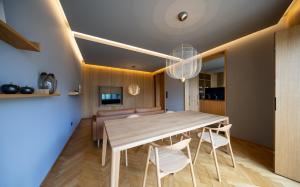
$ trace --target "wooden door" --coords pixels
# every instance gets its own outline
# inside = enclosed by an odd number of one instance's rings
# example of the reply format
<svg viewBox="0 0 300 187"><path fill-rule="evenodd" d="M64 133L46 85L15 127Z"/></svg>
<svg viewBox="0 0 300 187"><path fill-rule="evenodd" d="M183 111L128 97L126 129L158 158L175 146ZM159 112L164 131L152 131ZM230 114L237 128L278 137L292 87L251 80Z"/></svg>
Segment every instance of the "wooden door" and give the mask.
<svg viewBox="0 0 300 187"><path fill-rule="evenodd" d="M276 33L276 101L275 124L275 172L280 175L284 176L297 181L300 181L300 26L299 26Z"/></svg>

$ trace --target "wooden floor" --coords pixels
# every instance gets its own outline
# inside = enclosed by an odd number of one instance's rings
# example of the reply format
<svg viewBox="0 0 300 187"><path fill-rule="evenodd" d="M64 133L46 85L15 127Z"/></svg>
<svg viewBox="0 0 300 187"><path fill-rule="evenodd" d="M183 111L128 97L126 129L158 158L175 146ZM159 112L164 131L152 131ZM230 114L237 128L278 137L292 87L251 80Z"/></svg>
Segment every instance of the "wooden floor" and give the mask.
<svg viewBox="0 0 300 187"><path fill-rule="evenodd" d="M264 187L275 186L288 186L286 187L300 186L300 184L272 173L273 161L272 152L262 147L240 140L232 139L232 144L237 164L235 170L231 165L231 161L229 155L221 151L217 152L222 179L222 183L218 183L212 155L208 154L209 150L208 144L203 145L196 164L194 167L198 186L236 186L245 187L260 186ZM98 149L96 145L91 139L91 131L90 120L83 120L76 130L60 156L45 180L42 186L56 187L63 186L89 187L96 186L105 187L109 186L110 164L109 158L105 167L101 167L100 159L101 155L101 148ZM128 150L129 166L125 167L124 155L121 156L120 181L120 187L140 187L142 184L147 150L146 146L142 148L136 148ZM173 176L168 176L163 179L162 185L165 187L185 187L192 186L192 182L189 169L187 168ZM154 167L150 167L147 183L147 186L156 186L156 179ZM191 145L192 156L194 155L198 141L194 133ZM108 158L111 156L108 153Z"/></svg>

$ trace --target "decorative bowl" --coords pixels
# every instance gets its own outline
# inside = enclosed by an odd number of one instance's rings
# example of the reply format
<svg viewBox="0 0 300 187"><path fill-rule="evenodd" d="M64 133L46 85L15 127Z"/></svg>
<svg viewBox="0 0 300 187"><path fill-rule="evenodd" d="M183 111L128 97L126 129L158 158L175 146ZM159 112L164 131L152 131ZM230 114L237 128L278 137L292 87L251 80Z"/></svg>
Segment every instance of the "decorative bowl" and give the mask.
<svg viewBox="0 0 300 187"><path fill-rule="evenodd" d="M33 94L34 92L34 88L26 86L25 87L21 87L20 89L20 93L23 94Z"/></svg>
<svg viewBox="0 0 300 187"><path fill-rule="evenodd" d="M5 84L1 86L1 89L2 93L7 94L15 94L19 92L20 88L19 86L12 84Z"/></svg>

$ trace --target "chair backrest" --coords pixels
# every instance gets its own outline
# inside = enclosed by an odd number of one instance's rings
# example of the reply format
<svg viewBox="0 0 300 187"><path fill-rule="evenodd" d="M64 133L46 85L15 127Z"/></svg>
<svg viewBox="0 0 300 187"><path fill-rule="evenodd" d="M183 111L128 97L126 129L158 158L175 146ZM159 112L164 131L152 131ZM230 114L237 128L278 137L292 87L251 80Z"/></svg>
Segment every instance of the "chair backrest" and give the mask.
<svg viewBox="0 0 300 187"><path fill-rule="evenodd" d="M167 149L176 150L181 150L187 147L189 144L191 140L191 138L187 138L187 139L182 140L176 143L166 147Z"/></svg>
<svg viewBox="0 0 300 187"><path fill-rule="evenodd" d="M221 127L221 126L216 128L206 127L205 128L213 131L222 132L228 132L232 126L232 124L223 124L225 125Z"/></svg>
<svg viewBox="0 0 300 187"><path fill-rule="evenodd" d="M232 124L226 124L222 127L220 127L219 126L218 131L222 132L226 132L229 131L232 126Z"/></svg>
<svg viewBox="0 0 300 187"><path fill-rule="evenodd" d="M134 114L127 116L127 118L135 118L140 117L140 115Z"/></svg>

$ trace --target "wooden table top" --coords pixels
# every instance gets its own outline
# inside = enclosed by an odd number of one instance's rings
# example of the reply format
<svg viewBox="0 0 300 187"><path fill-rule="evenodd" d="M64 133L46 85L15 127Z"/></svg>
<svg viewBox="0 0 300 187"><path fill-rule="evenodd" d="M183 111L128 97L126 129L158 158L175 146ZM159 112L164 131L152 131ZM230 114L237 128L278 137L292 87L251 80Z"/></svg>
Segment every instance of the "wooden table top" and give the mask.
<svg viewBox="0 0 300 187"><path fill-rule="evenodd" d="M184 112L180 112L157 114L155 115L141 116L137 118L129 118L110 120L105 121L105 126L109 141L112 149L118 151L127 149L159 140L166 137L173 136L178 134L210 125L216 123L228 120L228 117L198 112L186 111Z"/></svg>

